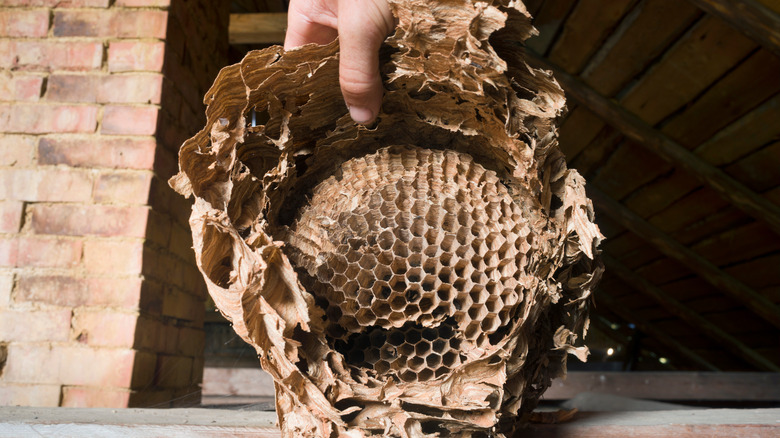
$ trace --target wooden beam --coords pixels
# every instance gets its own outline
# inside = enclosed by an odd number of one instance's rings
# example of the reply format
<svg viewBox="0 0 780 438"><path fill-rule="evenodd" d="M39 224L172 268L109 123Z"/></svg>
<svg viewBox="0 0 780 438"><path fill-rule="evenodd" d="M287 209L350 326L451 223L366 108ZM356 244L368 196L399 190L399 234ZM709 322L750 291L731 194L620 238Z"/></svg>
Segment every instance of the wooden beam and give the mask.
<svg viewBox="0 0 780 438"><path fill-rule="evenodd" d="M747 401L776 402L780 401L780 374L764 372L682 372L678 371L616 372L570 371L564 379L556 379L544 395L544 400L566 400L584 392L593 392L633 398L669 401L726 401L743 402Z"/></svg>
<svg viewBox="0 0 780 438"><path fill-rule="evenodd" d="M769 50L780 56L780 16L776 13L759 2L752 0L688 0L693 4L706 12L719 17L736 29Z"/></svg>
<svg viewBox="0 0 780 438"><path fill-rule="evenodd" d="M719 371L719 368L657 328L652 324L629 313L612 298L602 290L599 290L595 296L596 304L604 304L614 313L626 321L634 324L643 332L652 337L659 342L663 344L673 352L688 359L692 362L710 371Z"/></svg>
<svg viewBox="0 0 780 438"><path fill-rule="evenodd" d="M694 327L701 332L722 345L759 369L769 371L780 372L779 366L747 346L677 300L642 277L633 272L621 263L606 254L602 254L602 259L611 273L615 274L631 287L649 296L655 300L671 313Z"/></svg>
<svg viewBox="0 0 780 438"><path fill-rule="evenodd" d="M230 14L229 30L229 44L280 44L284 41L287 24L287 13L281 12L277 13L252 13Z"/></svg>
<svg viewBox="0 0 780 438"><path fill-rule="evenodd" d="M674 141L613 101L604 97L577 78L529 51L531 58L543 68L551 70L566 92L567 96L571 97L629 138L657 154L669 163L690 173L706 186L712 189L739 209L750 216L766 223L776 234L780 235L780 207L738 182L716 167L709 164L687 149Z"/></svg>
<svg viewBox="0 0 780 438"><path fill-rule="evenodd" d="M590 185L588 189L588 193L596 206L620 224L648 242L665 255L676 260L717 288L727 294L776 327L780 328L780 308L767 298L726 273L710 262L664 233L624 206Z"/></svg>

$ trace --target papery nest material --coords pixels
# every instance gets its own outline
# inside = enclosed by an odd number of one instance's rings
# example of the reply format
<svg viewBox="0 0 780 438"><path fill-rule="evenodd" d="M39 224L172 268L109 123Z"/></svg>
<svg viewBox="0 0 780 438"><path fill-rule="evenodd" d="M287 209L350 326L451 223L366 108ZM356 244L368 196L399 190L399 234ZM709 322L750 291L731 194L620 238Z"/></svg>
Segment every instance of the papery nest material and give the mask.
<svg viewBox="0 0 780 438"><path fill-rule="evenodd" d="M181 195L196 197L190 220L196 258L215 303L241 337L257 350L261 365L274 378L278 417L284 436L509 436L521 425L553 378L564 375L568 352L585 361L587 350L581 343L587 329L589 296L602 272L597 247L601 239L581 175L567 167L557 144L554 121L564 108L563 92L549 73L526 65L521 42L536 32L521 1L390 0L398 25L379 53L386 95L375 125L359 126L350 119L338 86L338 43L305 46L288 52L277 46L249 53L241 63L223 68L206 97L207 126L180 148L180 172L170 183Z"/></svg>

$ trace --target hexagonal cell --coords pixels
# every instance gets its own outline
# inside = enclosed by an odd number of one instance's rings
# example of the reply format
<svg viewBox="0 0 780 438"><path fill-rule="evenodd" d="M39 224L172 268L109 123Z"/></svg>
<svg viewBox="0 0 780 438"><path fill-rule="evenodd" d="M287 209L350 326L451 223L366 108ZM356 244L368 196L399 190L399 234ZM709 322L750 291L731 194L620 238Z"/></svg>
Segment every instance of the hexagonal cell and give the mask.
<svg viewBox="0 0 780 438"><path fill-rule="evenodd" d="M445 213L442 219L441 229L450 232L455 232L458 230L459 226L457 222L457 216L452 213Z"/></svg>
<svg viewBox="0 0 780 438"><path fill-rule="evenodd" d="M439 338L438 330L437 329L428 327L429 328L424 328L421 333L422 339L428 340L429 341L433 341Z"/></svg>
<svg viewBox="0 0 780 438"><path fill-rule="evenodd" d="M345 274L347 278L352 279L356 278L361 269L359 265L356 263L350 263L347 268Z"/></svg>
<svg viewBox="0 0 780 438"><path fill-rule="evenodd" d="M423 236L424 236L426 231L428 227L423 216L418 215L413 218L410 230L413 235L414 236L418 237L422 240L424 240Z"/></svg>
<svg viewBox="0 0 780 438"><path fill-rule="evenodd" d="M333 278L330 283L333 287L338 288L340 288L344 286L348 279L342 274L335 274Z"/></svg>
<svg viewBox="0 0 780 438"><path fill-rule="evenodd" d="M457 209L459 205L459 202L455 199L451 197L446 197L441 203L442 208L447 212L450 213L454 213Z"/></svg>
<svg viewBox="0 0 780 438"><path fill-rule="evenodd" d="M428 210L425 216L426 224L433 229L437 229L440 227L443 216L443 212L440 206L436 205L431 205ZM429 242L433 242L431 239Z"/></svg>
<svg viewBox="0 0 780 438"><path fill-rule="evenodd" d="M410 330L406 332L406 342L413 345L418 343L422 338L421 332L415 329L410 329Z"/></svg>
<svg viewBox="0 0 780 438"><path fill-rule="evenodd" d="M388 303L384 301L376 300L371 307L373 311L378 318L386 318L390 315L391 311L391 307Z"/></svg>
<svg viewBox="0 0 780 438"><path fill-rule="evenodd" d="M383 281L378 281L373 284L372 291L377 299L388 300L392 294L392 290L389 285L389 284Z"/></svg>
<svg viewBox="0 0 780 438"><path fill-rule="evenodd" d="M504 304L499 295L490 295L485 303L485 306L488 312L496 313L503 308Z"/></svg>
<svg viewBox="0 0 780 438"><path fill-rule="evenodd" d="M399 378L404 381L407 382L411 383L417 381L417 375L414 371L408 370L406 370L399 375Z"/></svg>
<svg viewBox="0 0 780 438"><path fill-rule="evenodd" d="M407 361L407 366L412 370L416 372L418 372L423 368L425 367L425 361L422 357L416 356L415 357L409 358Z"/></svg>
<svg viewBox="0 0 780 438"><path fill-rule="evenodd" d="M375 371L379 374L383 374L387 373L390 369L390 365L387 361L383 360L378 360L374 365L374 367Z"/></svg>
<svg viewBox="0 0 780 438"><path fill-rule="evenodd" d="M395 240L394 234L389 230L383 230L379 235L377 239L377 243L382 250L389 250L392 246Z"/></svg>
<svg viewBox="0 0 780 438"><path fill-rule="evenodd" d="M475 270L471 275L470 278L473 283L478 284L486 284L488 280L488 279L484 272Z"/></svg>
<svg viewBox="0 0 780 438"><path fill-rule="evenodd" d="M408 246L410 251L414 253L422 253L423 249L424 249L425 243L424 239L421 237L414 237L409 241Z"/></svg>
<svg viewBox="0 0 780 438"><path fill-rule="evenodd" d="M480 325L480 321L471 321L468 325L464 331L465 338L473 340L477 338L481 332Z"/></svg>
<svg viewBox="0 0 780 438"><path fill-rule="evenodd" d="M429 380L434 377L434 373L431 369L425 368L418 373L418 380L421 381L425 381Z"/></svg>
<svg viewBox="0 0 780 438"><path fill-rule="evenodd" d="M346 298L345 301L340 304L340 308L345 315L354 315L360 308L359 303L353 298Z"/></svg>
<svg viewBox="0 0 780 438"><path fill-rule="evenodd" d="M401 331L395 330L390 330L387 336L387 342L392 345L397 347L405 342L405 335Z"/></svg>
<svg viewBox="0 0 780 438"><path fill-rule="evenodd" d="M460 227L456 233L456 241L462 246L469 245L472 240L472 237L470 233L470 229L465 227Z"/></svg>
<svg viewBox="0 0 780 438"><path fill-rule="evenodd" d="M478 284L474 284L474 285L469 292L469 295L475 304L480 304L484 303L490 295L489 294L482 285Z"/></svg>
<svg viewBox="0 0 780 438"><path fill-rule="evenodd" d="M397 352L396 348L390 345L386 345L380 348L380 358L383 360L389 361L391 362L397 358Z"/></svg>
<svg viewBox="0 0 780 438"><path fill-rule="evenodd" d="M468 311L469 316L472 320L476 321L480 321L488 314L487 310L484 305L480 304L474 304Z"/></svg>
<svg viewBox="0 0 780 438"><path fill-rule="evenodd" d="M394 275L388 283L392 290L398 292L405 292L407 288L406 278L402 275Z"/></svg>
<svg viewBox="0 0 780 438"><path fill-rule="evenodd" d="M366 270L374 270L377 265L377 258L372 254L363 254L358 263L360 267Z"/></svg>
<svg viewBox="0 0 780 438"><path fill-rule="evenodd" d="M492 313L488 313L482 321L481 324L481 328L484 332L488 333L492 333L500 327L501 323L499 318L497 314Z"/></svg>
<svg viewBox="0 0 780 438"><path fill-rule="evenodd" d="M439 338L439 339L434 340L432 343L432 350L437 353L441 354L445 352L445 350L448 350L449 348L448 342L444 339Z"/></svg>
<svg viewBox="0 0 780 438"><path fill-rule="evenodd" d="M407 259L408 265L411 267L420 267L422 263L422 254L418 253L412 253Z"/></svg>
<svg viewBox="0 0 780 438"><path fill-rule="evenodd" d="M329 290L328 298L330 302L337 305L341 303L346 299L345 295L341 290L335 289L330 291Z"/></svg>
<svg viewBox="0 0 780 438"><path fill-rule="evenodd" d="M406 230L408 233L408 237L403 241L407 242L412 238L410 230L413 221L413 217L412 213L407 210L409 209L401 209L395 216L395 220L397 224L396 230L393 230L396 237L399 237L398 232L400 230Z"/></svg>
<svg viewBox="0 0 780 438"><path fill-rule="evenodd" d="M378 361L379 359L379 350L376 348L369 348L365 350L364 351L364 361L372 365Z"/></svg>
<svg viewBox="0 0 780 438"><path fill-rule="evenodd" d="M401 311L405 309L407 305L407 301L404 295L393 295L390 299L389 303L392 309L396 311Z"/></svg>
<svg viewBox="0 0 780 438"><path fill-rule="evenodd" d="M346 297L356 296L357 290L359 289L359 285L357 281L355 280L350 280L340 289L342 289Z"/></svg>
<svg viewBox="0 0 780 438"><path fill-rule="evenodd" d="M374 294L371 290L367 289L360 289L357 295L357 300L361 307L370 307L373 302L375 298Z"/></svg>
<svg viewBox="0 0 780 438"><path fill-rule="evenodd" d="M442 251L450 252L456 249L457 245L456 239L456 235L452 233L445 233L442 237L442 239L439 245Z"/></svg>
<svg viewBox="0 0 780 438"><path fill-rule="evenodd" d="M417 357L421 357L427 355L431 350L431 343L425 340L422 340L416 344L415 345L415 352L417 355Z"/></svg>
<svg viewBox="0 0 780 438"><path fill-rule="evenodd" d="M389 322L393 327L400 328L404 325L407 319L406 315L401 311L392 311L388 317Z"/></svg>
<svg viewBox="0 0 780 438"><path fill-rule="evenodd" d="M417 304L411 303L413 304L408 304L405 310L404 311L405 318L406 318L410 319L414 317L420 312L420 308Z"/></svg>
<svg viewBox="0 0 780 438"><path fill-rule="evenodd" d="M447 366L441 366L435 370L435 378L438 378L445 375L449 374L452 370Z"/></svg>
<svg viewBox="0 0 780 438"><path fill-rule="evenodd" d="M438 247L439 241L438 239L442 236L438 229L432 226L426 229L424 236L425 240L428 245L432 245Z"/></svg>
<svg viewBox="0 0 780 438"><path fill-rule="evenodd" d="M407 305L415 304L419 302L422 296L420 289L418 284L409 284L406 289L405 293L405 297L407 301Z"/></svg>
<svg viewBox="0 0 780 438"><path fill-rule="evenodd" d="M404 357L402 358L406 359L410 357L414 354L414 345L408 342L408 338L404 343L397 347L397 350L399 357Z"/></svg>
<svg viewBox="0 0 780 438"><path fill-rule="evenodd" d="M344 274L349 264L347 260L343 255L339 254L331 254L327 259L327 265L337 274Z"/></svg>
<svg viewBox="0 0 780 438"><path fill-rule="evenodd" d="M429 297L424 297L420 299L419 304L420 311L424 313L430 313L433 309L438 303L433 299Z"/></svg>
<svg viewBox="0 0 780 438"><path fill-rule="evenodd" d="M377 260L378 266L384 266L389 267L389 266L392 262L394 258L394 254L391 250L387 250L379 253L378 257L377 255Z"/></svg>
<svg viewBox="0 0 780 438"><path fill-rule="evenodd" d="M343 316L341 309L337 306L332 305L327 308L326 312L326 316L329 321L336 322Z"/></svg>
<svg viewBox="0 0 780 438"><path fill-rule="evenodd" d="M434 275L440 270L440 264L436 258L429 258L427 255L423 260L422 266L423 272L427 274Z"/></svg>
<svg viewBox="0 0 780 438"><path fill-rule="evenodd" d="M370 288L374 285L375 277L372 271L363 269L358 272L356 278L359 285L363 288Z"/></svg>
<svg viewBox="0 0 780 438"><path fill-rule="evenodd" d="M451 350L452 351L457 355L460 347L462 343L462 340L457 338L453 338L449 339L449 346Z"/></svg>
<svg viewBox="0 0 780 438"><path fill-rule="evenodd" d="M409 283L418 283L421 281L422 277L422 269L418 267L412 267L407 270L405 277L406 275L406 277Z"/></svg>
<svg viewBox="0 0 780 438"><path fill-rule="evenodd" d="M396 240L393 245L392 250L396 257L408 258L409 254L409 250L407 245L401 240Z"/></svg>
<svg viewBox="0 0 780 438"><path fill-rule="evenodd" d="M442 357L438 354L434 353L432 353L427 356L425 360L426 364L429 368L436 368L440 365L442 361Z"/></svg>
<svg viewBox="0 0 780 438"><path fill-rule="evenodd" d="M369 326L374 324L376 320L376 316L370 308L361 308L356 314L355 316L359 324L363 326Z"/></svg>

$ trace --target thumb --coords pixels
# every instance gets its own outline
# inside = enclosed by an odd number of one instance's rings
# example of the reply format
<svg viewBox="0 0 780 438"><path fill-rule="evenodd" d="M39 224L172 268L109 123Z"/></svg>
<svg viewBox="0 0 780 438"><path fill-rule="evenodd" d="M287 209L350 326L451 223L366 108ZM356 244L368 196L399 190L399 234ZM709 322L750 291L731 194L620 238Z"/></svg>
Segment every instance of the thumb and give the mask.
<svg viewBox="0 0 780 438"><path fill-rule="evenodd" d="M394 27L393 17L386 0L338 0L338 30L340 42L340 56L339 75L341 90L353 120L359 123L368 123L374 120L379 111L383 92L379 71L378 51L381 44Z"/></svg>

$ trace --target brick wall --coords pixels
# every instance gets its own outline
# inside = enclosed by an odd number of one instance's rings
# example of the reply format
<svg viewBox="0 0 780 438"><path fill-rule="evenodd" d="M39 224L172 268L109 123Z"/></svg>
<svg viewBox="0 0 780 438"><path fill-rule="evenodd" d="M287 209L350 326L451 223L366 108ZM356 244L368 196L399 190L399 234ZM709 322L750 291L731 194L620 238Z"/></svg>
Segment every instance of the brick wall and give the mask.
<svg viewBox="0 0 780 438"><path fill-rule="evenodd" d="M73 406L169 406L194 404L198 402L203 363L203 323L205 288L194 265L188 221L189 203L169 190L166 181L175 172L178 146L204 124L202 98L227 56L227 2L203 0L5 0L0 3L0 405Z"/></svg>

